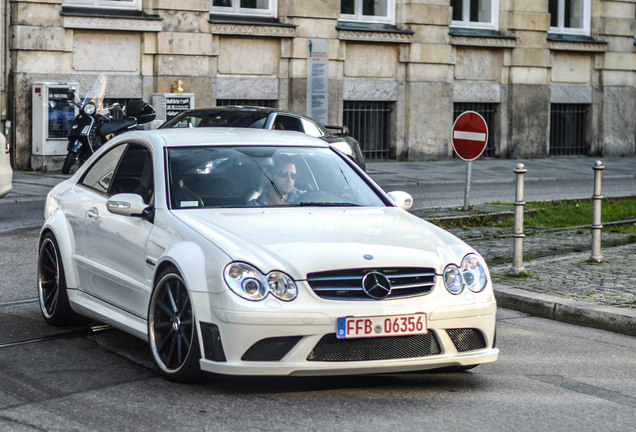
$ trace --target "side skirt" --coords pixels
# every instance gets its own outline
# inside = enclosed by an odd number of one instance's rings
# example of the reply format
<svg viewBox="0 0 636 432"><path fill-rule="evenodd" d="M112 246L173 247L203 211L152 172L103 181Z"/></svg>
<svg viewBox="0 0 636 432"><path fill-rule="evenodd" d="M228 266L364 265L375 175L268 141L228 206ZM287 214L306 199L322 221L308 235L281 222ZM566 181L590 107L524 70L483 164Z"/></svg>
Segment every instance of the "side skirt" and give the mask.
<svg viewBox="0 0 636 432"><path fill-rule="evenodd" d="M145 341L148 341L147 326L147 321L104 302L81 291L74 289L68 289L68 296L73 310L79 314L99 321L112 326L141 339Z"/></svg>

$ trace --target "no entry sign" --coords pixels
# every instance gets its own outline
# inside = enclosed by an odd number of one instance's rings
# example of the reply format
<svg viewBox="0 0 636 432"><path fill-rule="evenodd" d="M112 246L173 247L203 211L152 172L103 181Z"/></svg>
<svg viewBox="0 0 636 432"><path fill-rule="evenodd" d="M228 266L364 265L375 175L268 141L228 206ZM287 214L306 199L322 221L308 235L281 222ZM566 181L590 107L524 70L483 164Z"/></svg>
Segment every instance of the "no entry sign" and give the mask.
<svg viewBox="0 0 636 432"><path fill-rule="evenodd" d="M452 128L451 136L454 149L458 156L464 160L471 161L479 157L485 149L488 138L488 128L486 123L482 116L476 112L472 111L465 111L455 121Z"/></svg>

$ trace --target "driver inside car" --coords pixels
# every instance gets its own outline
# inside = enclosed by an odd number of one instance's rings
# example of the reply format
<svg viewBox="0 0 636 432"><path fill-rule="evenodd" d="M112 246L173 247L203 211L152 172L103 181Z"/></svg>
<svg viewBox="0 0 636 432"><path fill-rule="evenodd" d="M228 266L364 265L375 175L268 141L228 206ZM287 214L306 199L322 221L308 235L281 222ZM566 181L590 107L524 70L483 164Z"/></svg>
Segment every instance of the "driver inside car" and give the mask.
<svg viewBox="0 0 636 432"><path fill-rule="evenodd" d="M296 168L291 158L284 156L280 156L275 159L273 167L267 172L267 177L271 184L256 200L256 205L282 205L294 203L304 192L295 187L296 175Z"/></svg>

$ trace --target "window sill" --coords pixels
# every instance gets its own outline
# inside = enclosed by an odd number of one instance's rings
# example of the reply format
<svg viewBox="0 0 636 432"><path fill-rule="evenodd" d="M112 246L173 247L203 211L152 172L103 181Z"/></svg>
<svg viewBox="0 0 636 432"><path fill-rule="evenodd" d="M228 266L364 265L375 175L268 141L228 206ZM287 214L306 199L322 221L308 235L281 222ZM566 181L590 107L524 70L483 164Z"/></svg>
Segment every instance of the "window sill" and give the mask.
<svg viewBox="0 0 636 432"><path fill-rule="evenodd" d="M156 15L147 15L143 11L131 10L109 10L90 8L71 8L63 7L60 13L63 19L63 28L98 30L125 31L137 31L158 32L162 31L162 19Z"/></svg>
<svg viewBox="0 0 636 432"><path fill-rule="evenodd" d="M386 24L378 24L338 21L336 28L338 32L338 39L343 40L388 43L413 43L414 32L410 30L399 30L394 26Z"/></svg>
<svg viewBox="0 0 636 432"><path fill-rule="evenodd" d="M607 49L607 42L596 40L588 36L555 34L549 33L547 39L550 50L557 51L597 52L605 52Z"/></svg>
<svg viewBox="0 0 636 432"><path fill-rule="evenodd" d="M517 38L514 36L506 36L495 30L474 29L464 28L451 28L449 33L451 36L451 45L460 46L466 46L488 48L515 48Z"/></svg>
<svg viewBox="0 0 636 432"><path fill-rule="evenodd" d="M272 37L287 38L292 38L296 36L296 25L292 24L281 23L277 20L273 18L249 17L243 16L210 15L209 22L211 26L211 34Z"/></svg>

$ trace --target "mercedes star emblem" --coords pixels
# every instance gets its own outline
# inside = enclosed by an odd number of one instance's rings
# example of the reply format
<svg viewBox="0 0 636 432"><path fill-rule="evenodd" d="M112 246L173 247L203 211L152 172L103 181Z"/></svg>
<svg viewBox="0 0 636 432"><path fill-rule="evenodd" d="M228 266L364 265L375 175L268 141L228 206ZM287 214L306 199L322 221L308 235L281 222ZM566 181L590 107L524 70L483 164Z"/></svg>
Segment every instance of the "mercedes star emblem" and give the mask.
<svg viewBox="0 0 636 432"><path fill-rule="evenodd" d="M365 293L370 297L376 299L383 299L389 296L391 289L391 285L389 279L381 273L377 272L369 272L363 277L362 282L362 287Z"/></svg>

